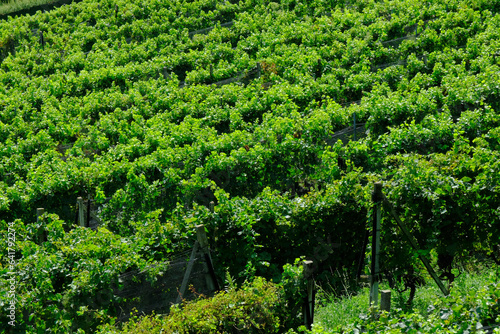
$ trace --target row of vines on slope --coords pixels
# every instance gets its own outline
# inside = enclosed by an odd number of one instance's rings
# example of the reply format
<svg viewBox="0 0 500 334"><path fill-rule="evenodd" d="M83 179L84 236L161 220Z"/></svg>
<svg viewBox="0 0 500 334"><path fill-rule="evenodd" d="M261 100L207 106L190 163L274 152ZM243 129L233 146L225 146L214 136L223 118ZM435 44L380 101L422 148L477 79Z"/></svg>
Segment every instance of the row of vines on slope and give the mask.
<svg viewBox="0 0 500 334"><path fill-rule="evenodd" d="M282 266L303 255L316 259L321 278L334 268L352 268L358 259L370 205L371 182L384 179L387 196L398 203L398 211L411 228L424 252L437 252L435 264L448 274L453 261L478 253L498 261L498 206L499 76L497 55L499 18L497 4L486 1L465 2L359 1L349 7L327 1L264 3L257 1L219 3L210 1L163 3L105 2L85 1L53 11L0 23L0 44L14 43L16 51L5 58L0 67L0 199L4 232L8 223L15 220L23 252L17 253L20 276L20 315L28 329L36 332L36 320L43 319L45 328L66 327L75 316L91 330L115 317L115 302L89 310L84 308L89 295L109 289L120 272L166 258L170 252L190 246L194 224L205 223L216 255L217 266L242 281L257 274L279 279ZM402 244L389 218L384 233L384 271L389 275L403 275L416 260ZM97 199L112 197L101 209L102 229L96 232L73 229L75 197L89 195ZM326 144L333 132L350 125L353 112L367 125L367 137L347 144ZM253 69L259 63L263 76L245 84L205 85ZM44 227L32 223L37 206L55 214ZM47 229L49 242L36 244L37 228ZM215 26L208 34L190 36L189 31ZM217 24L231 20L234 24L226 29ZM127 253L130 261L117 265ZM216 204L213 212L208 209L211 200ZM101 242L92 250L94 237ZM46 46L40 45L40 31Z"/></svg>

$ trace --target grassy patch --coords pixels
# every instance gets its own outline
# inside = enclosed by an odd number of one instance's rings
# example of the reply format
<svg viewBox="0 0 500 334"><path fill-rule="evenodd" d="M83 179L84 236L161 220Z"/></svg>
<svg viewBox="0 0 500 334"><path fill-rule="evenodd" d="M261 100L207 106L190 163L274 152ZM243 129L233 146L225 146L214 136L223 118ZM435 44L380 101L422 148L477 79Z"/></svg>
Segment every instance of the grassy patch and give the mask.
<svg viewBox="0 0 500 334"><path fill-rule="evenodd" d="M334 329L340 326L344 326L359 321L359 315L367 312L369 304L369 289L367 288L361 290L359 294L348 296L344 298L332 298L330 302L316 310L315 317L315 323L321 324L322 327L326 329Z"/></svg>
<svg viewBox="0 0 500 334"><path fill-rule="evenodd" d="M315 316L315 323L321 327L328 331L332 331L339 327L351 324L359 323L361 315L368 313L369 299L369 288L362 288L359 293L341 298L330 296L326 296L327 303L317 308ZM393 291L391 300L392 310L401 310L406 313L415 313L424 316L428 314L429 307L433 305L442 295L439 289L431 279L428 279L425 286L417 289L413 303L409 306L407 303L409 292L407 291L400 293ZM453 294L464 296L474 294L491 281L492 270L484 270L480 272L464 272L456 278L451 287ZM382 284L380 290L390 288L386 285Z"/></svg>

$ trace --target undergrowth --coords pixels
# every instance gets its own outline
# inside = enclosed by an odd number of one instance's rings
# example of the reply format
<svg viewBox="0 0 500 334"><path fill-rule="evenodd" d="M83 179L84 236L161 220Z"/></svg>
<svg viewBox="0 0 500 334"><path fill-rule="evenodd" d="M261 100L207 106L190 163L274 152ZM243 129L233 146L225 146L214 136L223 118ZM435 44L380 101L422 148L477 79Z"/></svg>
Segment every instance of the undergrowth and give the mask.
<svg viewBox="0 0 500 334"><path fill-rule="evenodd" d="M498 284L498 269L485 270L475 272L464 272L460 274L450 287L450 296L443 296L432 280L427 279L425 286L418 288L412 304L407 304L408 292L393 293L391 300L392 307L389 313L383 312L379 316L376 309L369 309L369 287L363 288L358 294L340 298L334 296L326 297L331 299L326 304L318 308L316 312L315 323L312 333L357 333L361 330L365 330L370 333L380 332L389 333L479 333L483 327L490 326L494 328L500 320L500 284ZM382 284L381 289L389 288Z"/></svg>

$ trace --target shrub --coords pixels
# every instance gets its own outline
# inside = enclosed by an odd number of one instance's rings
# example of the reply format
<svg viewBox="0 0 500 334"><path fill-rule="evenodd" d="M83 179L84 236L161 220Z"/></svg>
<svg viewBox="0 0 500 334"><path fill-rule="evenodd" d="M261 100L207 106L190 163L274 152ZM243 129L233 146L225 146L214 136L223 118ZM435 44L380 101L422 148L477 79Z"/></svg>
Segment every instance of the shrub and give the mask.
<svg viewBox="0 0 500 334"><path fill-rule="evenodd" d="M123 333L142 333L146 332L185 333L275 333L279 332L282 325L276 315L275 309L279 307L280 287L274 283L268 282L264 278L256 277L253 282L244 284L240 289L232 287L218 293L212 298L207 298L201 295L197 300L183 302L182 306L172 306L169 316L161 317L151 316L133 320L126 324L122 330ZM107 333L114 332L113 327L108 325L100 328L100 333Z"/></svg>

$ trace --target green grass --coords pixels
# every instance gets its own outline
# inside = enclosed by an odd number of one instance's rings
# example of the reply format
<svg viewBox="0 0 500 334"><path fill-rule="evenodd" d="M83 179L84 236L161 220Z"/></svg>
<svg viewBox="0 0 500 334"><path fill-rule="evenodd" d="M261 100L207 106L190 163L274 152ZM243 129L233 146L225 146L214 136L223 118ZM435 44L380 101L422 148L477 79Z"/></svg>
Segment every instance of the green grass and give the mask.
<svg viewBox="0 0 500 334"><path fill-rule="evenodd" d="M364 287L359 294L345 297L340 299L336 298L332 298L329 303L315 310L315 323L320 324L323 328L331 330L339 326L344 326L358 321L360 315L367 312L369 304L369 289Z"/></svg>
<svg viewBox="0 0 500 334"><path fill-rule="evenodd" d="M329 295L324 292L320 293L326 301L322 303L323 305L316 308L315 313L315 324L320 325L326 332L331 331L340 326L345 326L359 322L360 316L368 314L369 298L369 287L364 287L357 294L351 295L341 298ZM406 305L409 295L409 291L399 293L393 289L391 299L391 310L400 309L407 313L418 313L424 316L428 313L429 306L433 305L438 298L442 297L442 293L432 280L428 279L425 285L417 289L412 305ZM482 287L491 281L492 270L488 269L476 272L464 272L456 278L451 288L454 294L464 296L476 292ZM389 288L387 284L381 284L379 290L387 289Z"/></svg>
<svg viewBox="0 0 500 334"><path fill-rule="evenodd" d="M2 15L12 13L18 11L36 6L45 4L49 4L58 1L56 0L12 0L8 2L0 4L0 15Z"/></svg>

